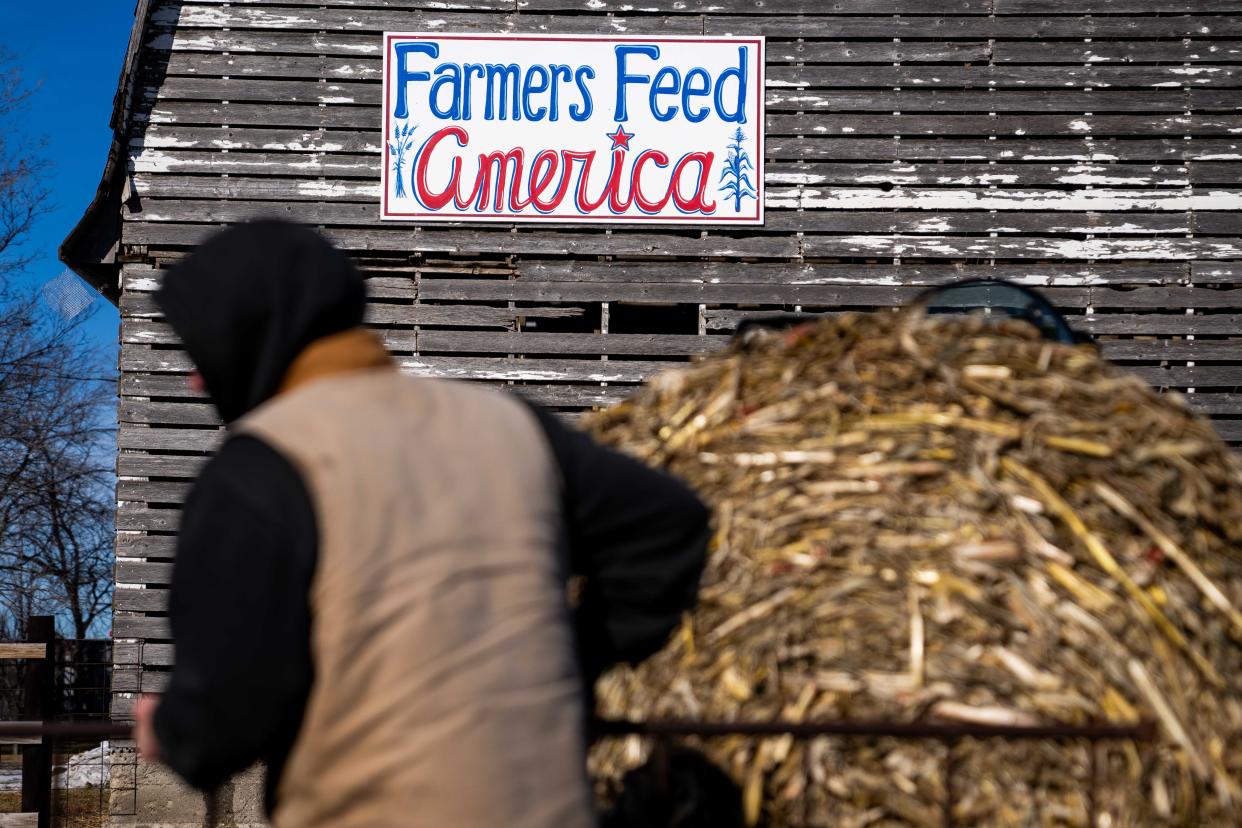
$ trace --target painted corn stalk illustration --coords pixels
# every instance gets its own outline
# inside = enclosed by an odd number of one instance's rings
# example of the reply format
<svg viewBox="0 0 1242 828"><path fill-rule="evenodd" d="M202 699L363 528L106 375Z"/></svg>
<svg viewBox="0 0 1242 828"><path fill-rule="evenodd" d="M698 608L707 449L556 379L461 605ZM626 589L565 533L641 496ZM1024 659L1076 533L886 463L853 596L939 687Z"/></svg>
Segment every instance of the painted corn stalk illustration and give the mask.
<svg viewBox="0 0 1242 828"><path fill-rule="evenodd" d="M750 158L743 148L742 143L747 137L739 126L732 137L732 142L728 145L726 157L720 180L726 182L718 189L734 200L734 210L739 212L743 197L757 198L756 190L746 171L754 169Z"/></svg>
<svg viewBox="0 0 1242 828"><path fill-rule="evenodd" d="M395 197L406 197L403 173L407 153L413 148L414 142L413 136L417 126L404 123L394 125L392 138L388 142L388 154L393 160L393 170L395 174Z"/></svg>

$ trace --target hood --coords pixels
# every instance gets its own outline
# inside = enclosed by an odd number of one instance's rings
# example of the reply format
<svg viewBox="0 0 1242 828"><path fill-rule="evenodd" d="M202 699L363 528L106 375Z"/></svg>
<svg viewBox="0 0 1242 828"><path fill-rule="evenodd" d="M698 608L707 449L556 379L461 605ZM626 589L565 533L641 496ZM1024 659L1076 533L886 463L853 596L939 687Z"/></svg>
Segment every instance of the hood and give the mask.
<svg viewBox="0 0 1242 828"><path fill-rule="evenodd" d="M202 376L211 398L224 422L232 422L275 395L293 360L314 340L361 325L365 306L365 283L347 256L309 228L277 220L262 220L234 226L215 234L168 272L154 298Z"/></svg>

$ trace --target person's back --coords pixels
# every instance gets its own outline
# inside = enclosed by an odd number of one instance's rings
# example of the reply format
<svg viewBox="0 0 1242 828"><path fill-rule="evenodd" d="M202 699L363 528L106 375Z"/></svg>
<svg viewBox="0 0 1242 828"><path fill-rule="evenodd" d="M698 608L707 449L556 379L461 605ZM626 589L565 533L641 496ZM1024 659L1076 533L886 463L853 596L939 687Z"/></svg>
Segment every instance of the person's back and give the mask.
<svg viewBox="0 0 1242 828"><path fill-rule="evenodd" d="M310 381L283 394L239 422L239 433L257 435L292 459L308 486L319 522L319 560L311 591L312 651L317 673L301 731L279 784L275 826L405 826L411 813L428 826L587 826L592 818L585 772L582 696L564 587L569 563L548 552L558 547L558 486L553 457L532 412L514 399L459 383L403 377L389 367Z"/></svg>
<svg viewBox="0 0 1242 828"><path fill-rule="evenodd" d="M177 661L163 700L140 699L135 733L143 756L162 759L193 786L208 789L257 760L267 764L267 804L277 828L495 828L583 828L595 822L585 767L585 697L597 672L612 662L639 660L659 647L693 599L710 531L705 508L683 484L597 444L515 397L460 383L401 376L375 336L361 327L365 289L347 257L309 230L275 221L233 227L210 240L167 275L155 298L184 344L231 435L197 480L183 511L169 607ZM569 608L565 582L570 574L586 576L579 607Z"/></svg>

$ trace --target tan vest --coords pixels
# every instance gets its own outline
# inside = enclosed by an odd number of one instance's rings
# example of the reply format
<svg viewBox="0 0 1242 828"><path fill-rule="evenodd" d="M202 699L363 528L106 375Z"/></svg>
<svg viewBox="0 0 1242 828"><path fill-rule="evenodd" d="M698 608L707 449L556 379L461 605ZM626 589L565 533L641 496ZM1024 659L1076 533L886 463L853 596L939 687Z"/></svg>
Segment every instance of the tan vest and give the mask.
<svg viewBox="0 0 1242 828"><path fill-rule="evenodd" d="M387 367L312 378L267 403L239 423L239 432L256 435L280 451L298 468L310 492L318 524L318 561L311 591L314 682L299 735L279 781L275 828L580 828L594 824L585 761L582 702L564 588L564 565L556 557L559 517L557 472L546 440L533 415L514 399L465 384L405 377Z"/></svg>

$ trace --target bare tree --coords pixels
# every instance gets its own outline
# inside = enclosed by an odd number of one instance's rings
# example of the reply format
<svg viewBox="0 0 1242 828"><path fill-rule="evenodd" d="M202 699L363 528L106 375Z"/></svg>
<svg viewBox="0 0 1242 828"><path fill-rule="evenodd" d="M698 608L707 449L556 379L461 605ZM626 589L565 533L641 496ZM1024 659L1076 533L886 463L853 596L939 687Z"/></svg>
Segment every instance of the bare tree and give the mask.
<svg viewBox="0 0 1242 828"><path fill-rule="evenodd" d="M63 618L80 638L109 610L113 492L106 412L115 388L105 381L99 354L89 347L82 326L84 316L70 322L47 311L34 291L17 286L14 278L28 266L31 255L22 247L47 203L47 191L40 182L40 165L27 150L15 150L4 142L6 124L20 108L26 88L12 66L0 57L0 613L18 634L31 614L49 612Z"/></svg>

